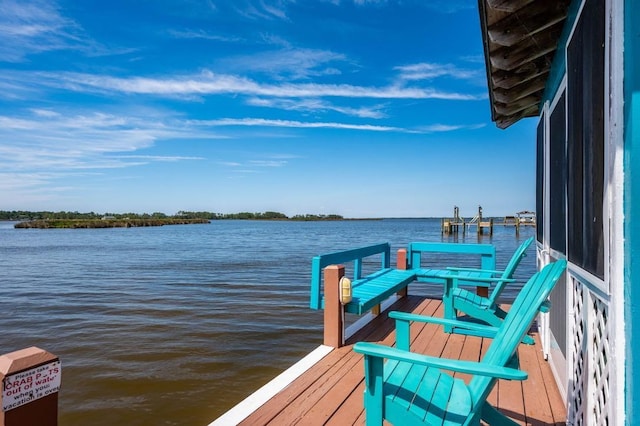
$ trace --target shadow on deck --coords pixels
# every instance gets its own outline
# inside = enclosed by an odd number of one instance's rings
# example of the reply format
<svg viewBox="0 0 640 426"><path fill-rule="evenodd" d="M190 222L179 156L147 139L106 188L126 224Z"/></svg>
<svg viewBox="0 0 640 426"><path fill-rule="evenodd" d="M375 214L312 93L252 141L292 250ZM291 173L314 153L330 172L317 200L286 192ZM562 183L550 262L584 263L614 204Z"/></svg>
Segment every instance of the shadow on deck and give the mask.
<svg viewBox="0 0 640 426"><path fill-rule="evenodd" d="M363 395L364 387L363 379L364 373L363 356L352 352L352 345L358 341L371 341L393 346L395 342L394 323L386 316L387 310L350 338L346 346L332 351L240 423L244 425L290 425L294 424L315 425L364 425ZM499 381L487 401L520 424L533 425L547 425L566 424L566 410L549 366L543 357L537 333L535 346L519 345L520 368L528 372L529 378L525 381ZM478 361L488 346L488 340L476 337L444 333L440 327L430 324L413 324L411 330L412 342L411 351L440 357ZM390 309L442 317L442 301L414 296L409 296L397 301ZM468 382L468 375L457 375Z"/></svg>

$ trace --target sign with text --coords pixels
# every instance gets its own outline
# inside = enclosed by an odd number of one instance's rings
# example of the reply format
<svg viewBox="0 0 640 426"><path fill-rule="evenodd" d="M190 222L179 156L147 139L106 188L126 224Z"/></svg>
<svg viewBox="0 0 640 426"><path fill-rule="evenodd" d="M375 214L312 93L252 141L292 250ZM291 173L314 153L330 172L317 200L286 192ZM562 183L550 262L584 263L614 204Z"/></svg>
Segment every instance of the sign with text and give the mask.
<svg viewBox="0 0 640 426"><path fill-rule="evenodd" d="M61 361L54 361L34 368L10 375L5 377L2 384L2 411L7 411L54 393L59 390L61 382Z"/></svg>

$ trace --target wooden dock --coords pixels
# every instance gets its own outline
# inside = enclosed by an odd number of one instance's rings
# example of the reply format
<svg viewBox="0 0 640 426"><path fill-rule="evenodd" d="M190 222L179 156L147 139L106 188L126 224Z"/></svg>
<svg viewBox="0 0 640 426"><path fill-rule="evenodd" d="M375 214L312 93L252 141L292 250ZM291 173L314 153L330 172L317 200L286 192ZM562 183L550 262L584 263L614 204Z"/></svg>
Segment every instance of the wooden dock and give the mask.
<svg viewBox="0 0 640 426"><path fill-rule="evenodd" d="M348 339L345 346L331 351L252 413L245 413L242 420L229 422L229 418L212 424L275 425L364 425L363 395L364 387L363 378L364 374L363 357L352 351L352 345L358 341L373 341L392 346L395 340L394 325L384 312ZM520 345L519 352L521 369L528 372L529 378L523 382L500 380L487 400L518 423L525 425L553 425L566 424L566 409L556 385L549 366L543 357L538 337L534 332L535 346ZM488 346L488 340L476 337L442 333L441 328L431 324L414 324L411 331L412 339L411 351L442 357L478 361ZM442 300L411 296L397 300L390 310L398 310L442 317ZM464 375L460 375L465 380L469 379Z"/></svg>
<svg viewBox="0 0 640 426"><path fill-rule="evenodd" d="M478 214L472 218L468 220L460 216L459 209L456 205L454 208L454 214L452 218L445 218L441 219L441 233L445 235L453 234L458 235L461 230L463 235L472 228L475 228L478 236L485 234L493 235L494 225L513 226L515 230L516 235L519 235L520 226L536 226L536 220L535 212L527 211L518 212L515 216L505 216L502 221L496 220L493 218L483 218L481 205L478 208Z"/></svg>

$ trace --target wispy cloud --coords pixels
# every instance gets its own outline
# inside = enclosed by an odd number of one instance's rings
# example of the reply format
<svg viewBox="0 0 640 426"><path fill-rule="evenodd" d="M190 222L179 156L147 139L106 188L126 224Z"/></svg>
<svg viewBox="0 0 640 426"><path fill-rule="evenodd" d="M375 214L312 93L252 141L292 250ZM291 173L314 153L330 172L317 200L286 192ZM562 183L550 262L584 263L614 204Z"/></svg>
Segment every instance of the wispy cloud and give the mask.
<svg viewBox="0 0 640 426"><path fill-rule="evenodd" d="M476 6L474 2L467 0L395 0L323 0L336 5L343 3L348 3L352 2L359 6L381 6L389 4L400 4L413 3L428 9L435 11L439 13L449 14L475 8Z"/></svg>
<svg viewBox="0 0 640 426"><path fill-rule="evenodd" d="M128 159L136 159L153 161L166 162L173 162L193 160L204 160L204 157L190 156L169 156L147 155L122 155L118 156L114 156L113 158Z"/></svg>
<svg viewBox="0 0 640 426"><path fill-rule="evenodd" d="M188 123L198 126L225 127L230 126L253 127L273 127L296 128L316 129L320 128L383 132L422 133L431 133L448 132L462 130L474 130L482 128L486 126L485 124L459 124L455 125L443 124L435 124L424 126L420 126L413 128L405 128L390 126L383 126L367 124L358 124L331 122L306 122L290 120L278 120L259 118L226 118L214 120L193 120Z"/></svg>
<svg viewBox="0 0 640 426"><path fill-rule="evenodd" d="M13 62L23 62L27 56L43 52L62 50L77 50L88 56L98 56L131 52L134 49L116 48L109 48L97 42L88 36L80 25L74 21L62 15L55 2L46 0L0 0L0 61Z"/></svg>
<svg viewBox="0 0 640 426"><path fill-rule="evenodd" d="M209 71L204 71L198 74L162 78L140 77L116 77L105 75L65 72L60 73L40 72L30 72L6 74L0 78L13 79L13 84L20 80L23 85L52 87L76 92L99 93L108 94L117 93L162 96L167 97L188 97L227 94L232 95L245 95L284 98L313 98L332 97L386 99L431 99L454 100L477 100L486 98L486 94L472 94L446 91L425 87L414 87L395 85L380 87L343 84L293 83L272 84L259 82L245 77L226 74L215 74Z"/></svg>
<svg viewBox="0 0 640 426"><path fill-rule="evenodd" d="M299 158L299 156L293 155L271 155L267 157L259 159L254 159L243 162L233 161L226 161L218 162L219 165L229 168L233 173L247 174L262 173L266 170L265 169L286 167L289 163L291 159Z"/></svg>
<svg viewBox="0 0 640 426"><path fill-rule="evenodd" d="M249 163L254 166L261 167L282 167L289 163L285 160L251 160Z"/></svg>
<svg viewBox="0 0 640 426"><path fill-rule="evenodd" d="M373 5L385 4L389 1L387 0L353 0L354 3L358 5L366 5L375 4Z"/></svg>
<svg viewBox="0 0 640 426"><path fill-rule="evenodd" d="M275 120L259 118L243 118L239 119L233 118L227 118L215 120L194 120L189 122L195 125L216 127L229 126L268 127L303 128L317 129L319 128L342 129L381 132L407 132L408 130L401 128L389 126L381 126L365 124L357 124L330 122L305 122L289 120Z"/></svg>
<svg viewBox="0 0 640 426"><path fill-rule="evenodd" d="M80 176L92 171L140 166L155 162L195 161L202 157L149 155L136 155L135 151L152 147L158 140L208 138L212 139L222 137L214 132L187 126L184 122L169 116L147 110L140 116L124 113L118 115L99 112L78 114L68 111L61 112L47 109L33 109L19 116L0 116L0 168L5 174L3 183L21 181L20 187L39 187L63 176L75 175Z"/></svg>
<svg viewBox="0 0 640 426"><path fill-rule="evenodd" d="M290 110L309 112L315 112L334 111L345 115L363 118L369 118L380 119L388 116L381 110L385 107L382 105L377 105L370 107L351 107L335 105L329 102L319 99L304 99L300 100L292 99L250 98L247 102L249 105Z"/></svg>
<svg viewBox="0 0 640 426"><path fill-rule="evenodd" d="M267 1L263 0L245 0L235 2L235 9L237 13L246 18L253 20L272 20L277 19L284 20L288 19L286 11L288 3L294 2L294 0L271 0Z"/></svg>
<svg viewBox="0 0 640 426"><path fill-rule="evenodd" d="M477 55L466 55L459 58L462 60L470 63L479 64L483 64L484 66L485 60L484 55L480 54L475 54Z"/></svg>
<svg viewBox="0 0 640 426"><path fill-rule="evenodd" d="M62 178L77 178L90 175L98 176L110 169L122 169L164 162L202 161L207 159L201 156L157 155L137 153L150 148L159 141L175 139L213 139L226 137L234 132L221 133L221 127L262 127L306 129L344 129L358 131L391 132L411 132L405 129L389 126L328 122L307 122L288 120L272 120L257 118L206 120L189 120L149 109L133 114L122 111L118 113L94 112L77 113L72 111L41 108L33 108L18 113L14 116L0 115L0 190L13 191L19 188L26 198L32 192L35 199L42 199L39 188L54 188L61 193L75 189L67 186L57 185L56 181ZM240 173L258 173L267 169L284 167L300 156L293 154L273 154L260 158L255 158L244 161L228 161L218 163Z"/></svg>
<svg viewBox="0 0 640 426"><path fill-rule="evenodd" d="M417 80L429 80L441 77L449 77L457 79L472 79L476 78L481 74L481 70L473 69L462 69L452 64L422 63L408 65L395 67L394 69L400 72L400 78L404 80L408 80L412 81Z"/></svg>
<svg viewBox="0 0 640 426"><path fill-rule="evenodd" d="M447 132L461 130L474 130L482 128L486 126L485 124L458 125L437 124L434 124L426 126L421 126L416 129L417 131L426 133L430 133Z"/></svg>
<svg viewBox="0 0 640 426"><path fill-rule="evenodd" d="M173 29L168 31L169 35L175 38L182 39L201 39L224 42L240 42L244 40L239 37L235 36L216 34L202 30L186 29L181 30L177 30Z"/></svg>
<svg viewBox="0 0 640 426"><path fill-rule="evenodd" d="M0 48L0 59L11 62L21 62L27 54L51 50L58 50L67 48L73 45L78 45L80 28L72 21L63 17L54 5L46 1L24 1L2 0L0 4Z"/></svg>
<svg viewBox="0 0 640 426"><path fill-rule="evenodd" d="M277 50L257 53L244 56L230 56L220 63L228 70L246 73L263 73L280 80L296 80L327 75L337 75L342 73L334 64L346 61L346 57L341 54L326 50L289 47Z"/></svg>

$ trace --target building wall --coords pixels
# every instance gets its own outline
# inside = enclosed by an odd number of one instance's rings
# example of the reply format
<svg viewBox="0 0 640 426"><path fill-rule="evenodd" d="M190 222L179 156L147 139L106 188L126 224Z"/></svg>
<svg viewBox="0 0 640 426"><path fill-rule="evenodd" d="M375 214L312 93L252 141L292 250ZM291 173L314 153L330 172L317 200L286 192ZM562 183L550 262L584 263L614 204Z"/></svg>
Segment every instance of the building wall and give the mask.
<svg viewBox="0 0 640 426"><path fill-rule="evenodd" d="M556 378L566 397L569 425L621 424L635 417L628 411L631 406L640 407L640 401L630 396L633 361L631 353L640 351L640 339L636 339L637 347L626 349L624 343L632 334L631 316L640 324L640 293L640 287L632 288L630 275L623 279L623 270L632 275L631 262L635 229L625 228L622 199L623 189L632 189L633 183L623 171L623 151L628 169L635 159L629 145L634 130L626 127L633 114L640 116L625 92L625 113L631 107L625 123L625 139L622 138L622 83L628 93L631 89L623 78L621 41L626 40L624 58L630 54L639 57L637 37L629 46L627 28L631 26L638 30L640 23L628 14L640 4L634 0L575 0L572 4L547 84L541 118L545 124L544 159L545 169L543 186L537 189L544 192L544 240L538 245L541 264L561 257L569 260L565 292L554 296L554 316L550 323L550 361L556 372ZM558 144L559 125L550 119L562 94L566 89L566 152L563 160ZM634 217L632 198L640 205L640 192L633 197L626 193L626 217ZM633 69L623 73L628 77L632 72L637 86L640 73ZM626 306L627 339L624 334L625 317L622 306ZM623 33L621 22L626 15L627 24ZM566 226L559 226L557 218L564 218ZM563 331L561 317L565 319L566 327Z"/></svg>

